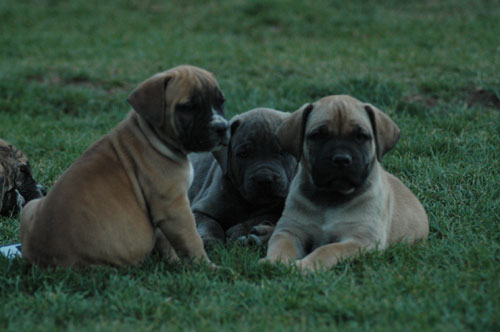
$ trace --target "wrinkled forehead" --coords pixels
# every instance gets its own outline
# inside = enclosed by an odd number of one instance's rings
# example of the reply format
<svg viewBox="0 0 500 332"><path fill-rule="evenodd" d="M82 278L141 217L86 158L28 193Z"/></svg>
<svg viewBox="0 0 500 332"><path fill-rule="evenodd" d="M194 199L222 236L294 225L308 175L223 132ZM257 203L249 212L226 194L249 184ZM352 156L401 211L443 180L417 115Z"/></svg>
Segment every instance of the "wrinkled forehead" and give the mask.
<svg viewBox="0 0 500 332"><path fill-rule="evenodd" d="M209 98L212 96L221 97L222 93L214 76L208 72L198 69L185 69L183 70L175 70L171 72L167 72L167 74L170 78L168 82L168 86L166 90L166 100L170 103L187 103L194 95Z"/></svg>
<svg viewBox="0 0 500 332"><path fill-rule="evenodd" d="M233 135L232 142L237 143L247 141L257 144L260 142L267 144L271 142L278 142L276 134L277 129L283 121L285 115L280 112L274 111L273 112L261 109L262 110L257 110L248 112L235 117L234 120L239 120L240 124Z"/></svg>
<svg viewBox="0 0 500 332"><path fill-rule="evenodd" d="M329 131L338 134L346 133L356 127L364 127L370 131L371 125L369 117L362 103L353 98L331 97L327 97L316 102L307 122L306 131L310 131L321 126L327 126Z"/></svg>
<svg viewBox="0 0 500 332"><path fill-rule="evenodd" d="M259 142L269 142L277 138L275 133L277 126L272 124L271 122L242 121L236 130L232 138L232 142L236 143L251 142L256 144Z"/></svg>

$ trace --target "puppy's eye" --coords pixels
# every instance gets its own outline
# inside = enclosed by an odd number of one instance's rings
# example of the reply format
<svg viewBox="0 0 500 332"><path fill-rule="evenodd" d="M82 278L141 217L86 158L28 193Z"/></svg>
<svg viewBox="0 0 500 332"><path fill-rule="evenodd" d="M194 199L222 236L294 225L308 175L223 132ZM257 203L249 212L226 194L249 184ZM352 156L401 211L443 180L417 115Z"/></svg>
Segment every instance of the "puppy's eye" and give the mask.
<svg viewBox="0 0 500 332"><path fill-rule="evenodd" d="M236 150L236 156L243 159L246 158L248 158L252 152L253 148L249 145L245 145L240 148Z"/></svg>
<svg viewBox="0 0 500 332"><path fill-rule="evenodd" d="M176 108L178 109L185 110L189 110L193 108L193 104L190 102L185 102L187 103L177 104Z"/></svg>
<svg viewBox="0 0 500 332"><path fill-rule="evenodd" d="M364 142L370 139L372 137L366 133L362 131L358 131L355 135L356 140L360 142Z"/></svg>
<svg viewBox="0 0 500 332"><path fill-rule="evenodd" d="M310 133L307 137L311 140L319 140L326 139L328 135L326 131L322 130L314 130L314 131Z"/></svg>
<svg viewBox="0 0 500 332"><path fill-rule="evenodd" d="M238 158L242 158L243 159L248 157L249 155L249 154L248 150L241 150L239 151L238 151L236 155L237 155Z"/></svg>
<svg viewBox="0 0 500 332"><path fill-rule="evenodd" d="M280 153L281 156L286 157L290 154L289 153L283 150L281 150Z"/></svg>

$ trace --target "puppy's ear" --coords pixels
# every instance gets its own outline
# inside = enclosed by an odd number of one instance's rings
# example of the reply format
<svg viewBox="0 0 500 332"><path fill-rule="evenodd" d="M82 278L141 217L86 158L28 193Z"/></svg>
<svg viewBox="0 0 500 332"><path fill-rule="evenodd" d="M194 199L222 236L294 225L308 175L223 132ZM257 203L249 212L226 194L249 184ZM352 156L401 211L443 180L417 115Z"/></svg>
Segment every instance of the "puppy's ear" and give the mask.
<svg viewBox="0 0 500 332"><path fill-rule="evenodd" d="M166 103L165 98L165 90L170 77L162 73L161 74L157 74L143 82L128 96L127 101L139 115L143 117L148 123L156 126L162 124L164 120Z"/></svg>
<svg viewBox="0 0 500 332"><path fill-rule="evenodd" d="M227 175L229 168L229 163L231 155L231 144L232 138L236 130L239 126L240 124L240 120L236 119L238 120L235 120L231 121L230 128L230 139L227 146L225 146L221 149L213 152L212 153L214 157L217 161L222 169L223 175Z"/></svg>
<svg viewBox="0 0 500 332"><path fill-rule="evenodd" d="M399 139L401 133L399 128L393 120L387 115L377 108L370 104L365 104L364 107L369 116L373 131L375 139L377 154L377 158L379 162L382 161L382 157L390 150L394 147Z"/></svg>
<svg viewBox="0 0 500 332"><path fill-rule="evenodd" d="M297 160L300 160L302 153L304 136L306 124L309 115L313 109L313 104L306 104L290 115L277 129L277 136L283 149L289 153L295 156Z"/></svg>

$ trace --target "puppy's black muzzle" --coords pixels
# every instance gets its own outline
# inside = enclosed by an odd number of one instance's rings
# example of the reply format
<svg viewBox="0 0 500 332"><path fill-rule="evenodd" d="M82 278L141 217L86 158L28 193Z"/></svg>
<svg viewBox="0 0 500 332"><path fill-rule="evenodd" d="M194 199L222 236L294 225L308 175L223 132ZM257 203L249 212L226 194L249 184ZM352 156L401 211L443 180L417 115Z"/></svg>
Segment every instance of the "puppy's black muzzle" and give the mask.
<svg viewBox="0 0 500 332"><path fill-rule="evenodd" d="M283 199L286 195L288 189L288 185L284 175L278 170L265 167L255 170L251 170L245 184L245 191L247 196L254 202L258 204L263 204L270 203L277 199Z"/></svg>
<svg viewBox="0 0 500 332"><path fill-rule="evenodd" d="M345 144L330 144L321 148L313 162L311 172L314 183L317 187L327 190L343 192L359 188L364 182L368 174L368 165L365 160L366 158L360 150Z"/></svg>
<svg viewBox="0 0 500 332"><path fill-rule="evenodd" d="M333 166L340 169L348 167L352 164L352 157L350 153L346 152L341 152L334 154L332 157Z"/></svg>
<svg viewBox="0 0 500 332"><path fill-rule="evenodd" d="M264 191L271 188L274 184L279 178L279 175L271 171L267 170L262 170L258 172L257 172L250 177L250 181L251 181L253 186L257 187Z"/></svg>

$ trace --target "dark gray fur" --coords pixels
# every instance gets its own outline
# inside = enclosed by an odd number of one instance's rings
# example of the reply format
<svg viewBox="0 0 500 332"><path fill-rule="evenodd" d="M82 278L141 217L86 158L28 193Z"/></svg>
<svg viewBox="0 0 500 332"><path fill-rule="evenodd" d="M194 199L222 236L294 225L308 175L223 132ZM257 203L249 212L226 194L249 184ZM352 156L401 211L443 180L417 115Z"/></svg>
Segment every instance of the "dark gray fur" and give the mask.
<svg viewBox="0 0 500 332"><path fill-rule="evenodd" d="M219 151L211 153L198 153L190 155L194 170L194 180L189 192L191 207L196 219L198 231L207 247L215 241L234 240L248 235L252 230L258 233L264 229L266 234L261 234L266 240L272 231L274 225L281 215L290 183L296 171L297 159L282 150L275 133L278 127L289 114L271 109L258 108L234 117L231 121L231 138L228 146Z"/></svg>

